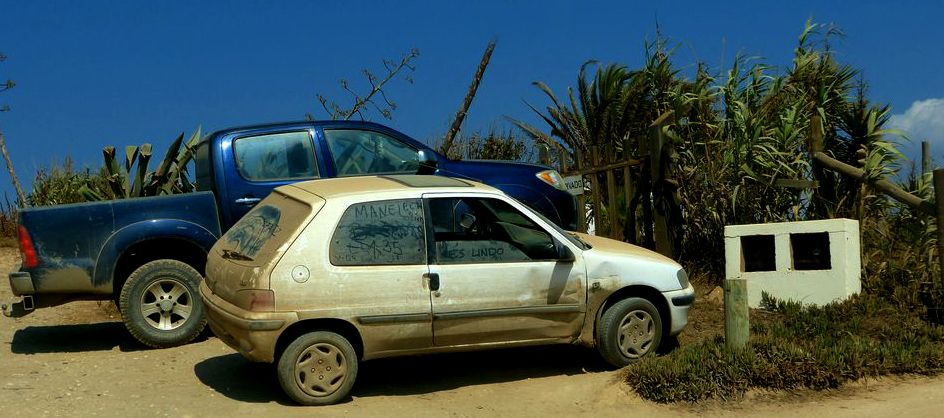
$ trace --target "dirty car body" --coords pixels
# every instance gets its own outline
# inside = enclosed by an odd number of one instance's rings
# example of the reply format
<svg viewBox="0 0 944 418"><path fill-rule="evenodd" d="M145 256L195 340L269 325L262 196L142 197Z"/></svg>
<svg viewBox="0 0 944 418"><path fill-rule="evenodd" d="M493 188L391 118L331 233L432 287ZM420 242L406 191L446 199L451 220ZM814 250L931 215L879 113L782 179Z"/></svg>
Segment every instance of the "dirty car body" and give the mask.
<svg viewBox="0 0 944 418"><path fill-rule="evenodd" d="M470 181L430 176L379 176L297 183L279 188L218 241L209 254L206 279L199 289L206 305L209 326L225 342L251 361L277 362L282 386L295 401L307 404L330 404L345 396L353 382L358 361L393 356L537 344L576 343L599 347L606 361L619 367L655 351L662 339L677 334L685 327L694 292L679 264L653 252L613 240L565 232L550 221L497 189Z"/></svg>

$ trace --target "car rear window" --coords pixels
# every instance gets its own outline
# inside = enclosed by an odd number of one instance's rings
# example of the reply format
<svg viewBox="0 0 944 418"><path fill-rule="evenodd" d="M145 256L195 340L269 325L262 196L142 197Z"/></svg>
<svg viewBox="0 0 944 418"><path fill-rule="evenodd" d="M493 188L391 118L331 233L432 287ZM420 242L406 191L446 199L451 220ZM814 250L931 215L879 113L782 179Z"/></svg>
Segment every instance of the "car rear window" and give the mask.
<svg viewBox="0 0 944 418"><path fill-rule="evenodd" d="M298 229L308 217L312 209L308 204L299 201L275 191L241 219L221 238L222 257L241 264L260 265L267 263L274 257L281 246L294 236Z"/></svg>

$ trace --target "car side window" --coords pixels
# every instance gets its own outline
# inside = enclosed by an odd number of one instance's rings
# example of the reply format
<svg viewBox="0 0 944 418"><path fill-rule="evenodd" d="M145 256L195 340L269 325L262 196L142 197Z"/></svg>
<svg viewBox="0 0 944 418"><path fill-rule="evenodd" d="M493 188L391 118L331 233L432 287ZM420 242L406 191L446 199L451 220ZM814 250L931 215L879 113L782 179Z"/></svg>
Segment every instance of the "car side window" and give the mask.
<svg viewBox="0 0 944 418"><path fill-rule="evenodd" d="M429 200L430 214L434 233L436 264L492 263L497 262L518 262L556 259L558 255L555 242L551 235L511 205L501 200L485 198L434 198Z"/></svg>
<svg viewBox="0 0 944 418"><path fill-rule="evenodd" d="M426 264L426 239L424 210L421 199L403 199L360 203L352 205L344 212L332 237L329 248L329 257L331 264L339 266L394 265L405 265Z"/></svg>
<svg viewBox="0 0 944 418"><path fill-rule="evenodd" d="M362 130L325 129L325 138L339 177L372 174L415 173L419 167L418 158L418 150L390 136L377 132Z"/></svg>
<svg viewBox="0 0 944 418"><path fill-rule="evenodd" d="M263 181L320 177L309 131L299 131L237 138L233 144L237 168L241 176L250 181Z"/></svg>

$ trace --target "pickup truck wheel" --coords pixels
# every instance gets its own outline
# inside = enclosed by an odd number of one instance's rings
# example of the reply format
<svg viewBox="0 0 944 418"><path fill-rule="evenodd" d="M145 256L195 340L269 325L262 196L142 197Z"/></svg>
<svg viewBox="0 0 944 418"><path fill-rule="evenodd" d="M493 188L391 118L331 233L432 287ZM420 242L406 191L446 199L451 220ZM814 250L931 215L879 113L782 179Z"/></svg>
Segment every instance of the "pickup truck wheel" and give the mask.
<svg viewBox="0 0 944 418"><path fill-rule="evenodd" d="M146 263L133 272L124 284L119 299L119 304L124 324L131 334L143 344L156 348L165 348L184 344L194 339L203 329L206 323L203 304L197 289L202 278L200 274L190 266L180 261L167 259L163 259Z"/></svg>
<svg viewBox="0 0 944 418"><path fill-rule="evenodd" d="M277 368L280 383L285 393L296 402L305 405L328 405L336 403L347 396L353 386L358 370L358 359L352 345L343 336L327 331L309 332L299 337L288 346L280 357Z"/></svg>
<svg viewBox="0 0 944 418"><path fill-rule="evenodd" d="M662 321L659 311L652 303L645 299L636 297L631 297L619 301L608 308L601 317L597 329L597 343L600 354L607 362L616 367L623 367L643 357L655 352L659 347L662 336Z"/></svg>

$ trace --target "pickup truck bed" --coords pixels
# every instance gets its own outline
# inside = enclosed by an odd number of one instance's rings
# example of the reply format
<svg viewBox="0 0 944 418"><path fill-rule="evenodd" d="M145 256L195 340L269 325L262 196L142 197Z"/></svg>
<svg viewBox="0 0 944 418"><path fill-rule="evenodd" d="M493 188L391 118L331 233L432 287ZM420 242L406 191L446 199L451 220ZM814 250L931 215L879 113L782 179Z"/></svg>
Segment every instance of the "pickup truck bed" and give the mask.
<svg viewBox="0 0 944 418"><path fill-rule="evenodd" d="M14 295L27 295L27 308L50 306L77 299L110 299L119 295L125 280L131 272L147 262L164 258L181 259L198 271L203 272L206 252L221 234L214 195L208 191L187 194L23 209L19 213L19 240L24 259L20 270L10 275L10 284Z"/></svg>

